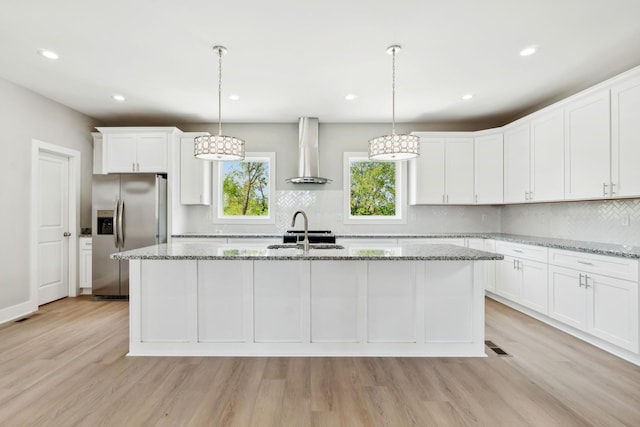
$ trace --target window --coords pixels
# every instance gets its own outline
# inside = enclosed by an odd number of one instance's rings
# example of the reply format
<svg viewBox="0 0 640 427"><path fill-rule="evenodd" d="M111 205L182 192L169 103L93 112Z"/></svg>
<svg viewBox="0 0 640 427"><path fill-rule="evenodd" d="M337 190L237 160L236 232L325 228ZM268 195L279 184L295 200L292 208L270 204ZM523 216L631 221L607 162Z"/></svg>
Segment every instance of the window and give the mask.
<svg viewBox="0 0 640 427"><path fill-rule="evenodd" d="M345 223L407 223L404 215L405 185L404 162L384 162L370 161L365 153L344 153L344 212Z"/></svg>
<svg viewBox="0 0 640 427"><path fill-rule="evenodd" d="M217 164L217 178L216 182L217 194L217 211L214 222L225 223L275 223L275 214L272 205L275 199L274 195L275 171L275 153L248 153L243 161L225 161Z"/></svg>

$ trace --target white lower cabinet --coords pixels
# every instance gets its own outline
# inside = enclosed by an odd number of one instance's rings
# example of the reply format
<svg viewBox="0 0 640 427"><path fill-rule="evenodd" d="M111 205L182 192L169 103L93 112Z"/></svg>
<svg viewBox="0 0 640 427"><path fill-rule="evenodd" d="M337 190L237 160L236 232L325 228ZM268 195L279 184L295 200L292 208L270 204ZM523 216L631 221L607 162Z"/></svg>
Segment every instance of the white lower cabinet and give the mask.
<svg viewBox="0 0 640 427"><path fill-rule="evenodd" d="M549 314L552 318L630 351L638 352L638 283L591 273L587 273L563 267L550 266L549 273L550 294L549 298L550 310Z"/></svg>
<svg viewBox="0 0 640 427"><path fill-rule="evenodd" d="M496 278L495 293L510 300L543 314L548 314L548 306L547 261L547 248L526 245L498 242L496 246L496 251L504 255L504 259L496 262ZM508 254L517 254L521 256L513 256Z"/></svg>
<svg viewBox="0 0 640 427"><path fill-rule="evenodd" d="M81 237L79 240L79 282L80 294L92 294L92 239L89 237Z"/></svg>
<svg viewBox="0 0 640 427"><path fill-rule="evenodd" d="M484 269L484 276L485 290L492 292L495 292L496 280L496 265L498 261L483 261ZM488 252L496 252L496 245L495 240L478 238L467 238L466 246L472 249L482 250Z"/></svg>

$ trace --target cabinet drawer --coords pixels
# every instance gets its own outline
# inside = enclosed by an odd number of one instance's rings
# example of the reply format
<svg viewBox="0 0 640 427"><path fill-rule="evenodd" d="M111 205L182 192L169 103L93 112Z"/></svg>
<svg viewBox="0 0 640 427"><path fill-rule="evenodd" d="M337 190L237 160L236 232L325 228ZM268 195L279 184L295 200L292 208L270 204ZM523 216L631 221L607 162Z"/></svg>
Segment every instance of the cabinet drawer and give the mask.
<svg viewBox="0 0 640 427"><path fill-rule="evenodd" d="M554 265L561 266L585 272L634 281L638 281L638 260L620 257L615 257L555 249L549 250L549 263Z"/></svg>
<svg viewBox="0 0 640 427"><path fill-rule="evenodd" d="M495 251L501 254L536 261L547 262L548 249L544 247L497 241Z"/></svg>
<svg viewBox="0 0 640 427"><path fill-rule="evenodd" d="M79 239L79 250L91 250L92 248L92 239L88 237L82 237L80 238Z"/></svg>

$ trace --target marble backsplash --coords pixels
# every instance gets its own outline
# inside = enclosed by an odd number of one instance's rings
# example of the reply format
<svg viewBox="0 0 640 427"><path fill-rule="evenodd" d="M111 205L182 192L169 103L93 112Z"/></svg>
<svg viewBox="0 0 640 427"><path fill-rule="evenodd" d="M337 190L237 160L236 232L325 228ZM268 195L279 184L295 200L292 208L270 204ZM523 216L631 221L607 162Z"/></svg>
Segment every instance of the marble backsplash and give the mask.
<svg viewBox="0 0 640 427"><path fill-rule="evenodd" d="M493 206L408 206L407 223L394 225L343 224L343 191L301 191L276 191L276 224L259 225L214 224L213 219L214 207L192 206L186 210L185 230L173 231L177 234L193 232L212 233L281 233L290 228L292 214L299 209L305 210L309 217L309 228L314 229L331 229L335 234L380 233L435 233L458 232L500 232L500 208ZM299 223L296 228L301 228Z"/></svg>
<svg viewBox="0 0 640 427"><path fill-rule="evenodd" d="M523 234L544 237L549 237L640 246L640 199L621 199L615 200L569 202L517 205L503 206L500 213L501 232L506 233Z"/></svg>

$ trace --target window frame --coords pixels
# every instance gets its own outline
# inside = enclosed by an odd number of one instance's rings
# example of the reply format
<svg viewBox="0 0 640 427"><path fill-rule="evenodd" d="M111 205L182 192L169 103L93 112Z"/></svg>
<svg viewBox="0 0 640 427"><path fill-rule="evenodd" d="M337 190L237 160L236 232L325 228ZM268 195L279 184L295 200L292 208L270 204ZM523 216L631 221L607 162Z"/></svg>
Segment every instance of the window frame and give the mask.
<svg viewBox="0 0 640 427"><path fill-rule="evenodd" d="M351 162L377 162L369 159L367 152L344 152L343 157L343 223L348 224L406 224L407 176L406 165L405 161L395 161L396 185L396 198L395 208L396 214L393 216L383 216L379 215L373 216L352 216L350 207L351 201Z"/></svg>
<svg viewBox="0 0 640 427"><path fill-rule="evenodd" d="M275 152L246 152L244 162L254 162L267 161L269 170L268 179L269 214L266 216L225 216L223 213L224 200L223 202L224 167L223 166L225 162L214 162L214 195L213 218L213 223L222 224L275 224L276 214L275 210L276 198L276 191L275 187L276 181L276 157Z"/></svg>

